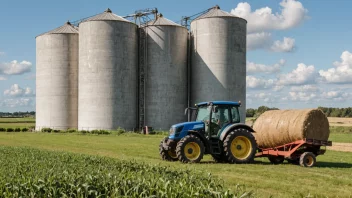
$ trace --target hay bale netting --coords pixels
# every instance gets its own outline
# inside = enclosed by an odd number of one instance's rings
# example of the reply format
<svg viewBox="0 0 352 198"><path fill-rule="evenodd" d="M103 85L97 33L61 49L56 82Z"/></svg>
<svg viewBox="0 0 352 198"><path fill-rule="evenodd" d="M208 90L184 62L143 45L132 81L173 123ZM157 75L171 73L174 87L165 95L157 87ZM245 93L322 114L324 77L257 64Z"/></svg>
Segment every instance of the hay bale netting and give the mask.
<svg viewBox="0 0 352 198"><path fill-rule="evenodd" d="M257 141L258 147L262 148L266 148L278 146L306 138L309 139L328 140L330 131L329 130L329 123L327 118L321 110L317 109L305 109L301 110L273 110L267 111L258 117L254 124L253 128L255 131L254 135Z"/></svg>

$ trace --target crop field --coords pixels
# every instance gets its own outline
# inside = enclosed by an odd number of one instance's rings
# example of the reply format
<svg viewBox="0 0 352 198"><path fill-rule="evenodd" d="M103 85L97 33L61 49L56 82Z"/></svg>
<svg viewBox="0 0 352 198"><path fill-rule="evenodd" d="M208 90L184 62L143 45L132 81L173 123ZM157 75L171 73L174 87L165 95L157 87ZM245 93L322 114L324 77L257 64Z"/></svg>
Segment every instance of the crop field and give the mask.
<svg viewBox="0 0 352 198"><path fill-rule="evenodd" d="M134 161L125 161L109 158L76 154L61 152L52 152L29 148L11 147L0 147L0 194L5 197L116 197L124 196L129 197L193 197L197 196L204 197L233 197L234 195L223 189L222 182L209 175L198 173L192 173L188 170L182 171L171 170L165 166L151 165ZM240 196L246 193L238 191L236 195Z"/></svg>
<svg viewBox="0 0 352 198"><path fill-rule="evenodd" d="M197 177L197 180L209 182L204 175L211 173L214 177L214 183L221 185L221 181L216 181L216 179L224 180L223 188L219 187L218 191L224 193L228 188L233 193L240 195L246 192L254 193L254 197L304 197L308 196L329 197L352 197L352 153L327 150L326 155L318 156L316 167L306 168L286 163L279 165L273 165L263 158L257 158L253 164L228 164L214 163L209 156L205 157L200 164L183 164L179 162L167 162L160 159L158 152L158 146L163 136L157 135L124 134L120 135L88 135L44 133L0 133L0 143L6 151L1 153L10 156L14 153L18 157L0 157L1 163L19 171L27 170L36 171L35 165L28 163L49 156L51 165L39 162L43 166L52 167L48 173L47 180L43 179L43 186L49 188L51 179L64 170L74 172L74 178L67 177L68 181L79 181L79 185L91 181L83 176L90 171L97 176L96 181L105 181L106 176L97 177L99 169L103 173L111 172L111 175L121 174L118 167L112 169L109 161L114 159L102 160L100 165L94 164L90 166L83 156L77 160L68 161L68 166L64 165L65 160L50 160L54 158L61 159L60 155L67 154L53 154L43 151L62 151L79 154L88 154L92 156L102 156L124 161L128 164L135 164L144 163L149 172L157 172L155 177L164 178L157 167L165 167L166 175L174 171L179 172L169 174L178 174L185 171L189 177ZM178 184L170 182L167 188L175 193L191 185L193 180L186 180L193 178L181 177L186 182L182 188ZM156 188L161 188L160 184L165 184L165 180L160 180L154 183ZM39 182L39 177L45 177L43 172L38 171L39 176L35 177ZM17 164L11 160L3 160L15 158L19 160ZM31 184L27 184L29 189L35 188ZM36 153L47 153L38 157ZM151 174L146 174L146 178L152 177ZM12 147L21 147L11 151ZM28 151L22 149L35 148ZM76 184L72 189L78 189ZM115 189L110 185L108 189ZM22 182L20 179L13 182ZM0 173L0 178L5 177ZM59 178L65 178L64 174ZM96 171L93 167L98 167ZM67 168L60 168L62 166Z"/></svg>
<svg viewBox="0 0 352 198"><path fill-rule="evenodd" d="M352 118L346 118L332 117L328 117L329 122L330 126L352 126Z"/></svg>

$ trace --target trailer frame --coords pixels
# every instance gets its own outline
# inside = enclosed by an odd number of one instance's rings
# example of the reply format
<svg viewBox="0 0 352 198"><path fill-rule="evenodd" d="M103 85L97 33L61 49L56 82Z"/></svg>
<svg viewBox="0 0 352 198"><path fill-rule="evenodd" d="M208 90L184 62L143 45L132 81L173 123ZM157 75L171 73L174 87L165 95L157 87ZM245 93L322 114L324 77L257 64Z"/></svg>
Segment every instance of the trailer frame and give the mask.
<svg viewBox="0 0 352 198"><path fill-rule="evenodd" d="M332 141L328 141L313 139L302 139L286 144L270 148L258 148L259 153L258 151L254 157L268 157L271 163L278 164L282 164L285 159L289 162L295 164L299 163L301 166L308 167L313 167L316 162L316 156L323 155L326 151L326 146L332 146Z"/></svg>

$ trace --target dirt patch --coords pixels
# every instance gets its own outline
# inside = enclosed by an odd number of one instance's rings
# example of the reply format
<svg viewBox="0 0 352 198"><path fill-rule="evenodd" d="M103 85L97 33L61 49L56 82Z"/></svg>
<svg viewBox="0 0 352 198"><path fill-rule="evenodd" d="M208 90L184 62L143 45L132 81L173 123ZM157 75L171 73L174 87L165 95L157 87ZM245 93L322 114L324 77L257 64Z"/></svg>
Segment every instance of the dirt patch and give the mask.
<svg viewBox="0 0 352 198"><path fill-rule="evenodd" d="M333 142L332 145L332 146L327 147L328 150L341 151L348 152L352 152L352 143L337 143Z"/></svg>

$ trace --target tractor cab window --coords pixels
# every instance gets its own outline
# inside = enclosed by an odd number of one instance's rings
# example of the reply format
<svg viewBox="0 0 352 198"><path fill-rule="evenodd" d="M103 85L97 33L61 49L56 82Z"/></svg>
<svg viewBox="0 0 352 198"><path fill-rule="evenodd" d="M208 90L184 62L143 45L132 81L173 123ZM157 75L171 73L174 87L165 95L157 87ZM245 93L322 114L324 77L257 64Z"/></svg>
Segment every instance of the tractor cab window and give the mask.
<svg viewBox="0 0 352 198"><path fill-rule="evenodd" d="M198 109L196 121L203 121L205 122L210 119L209 118L211 108L208 106L201 106L199 107L198 108Z"/></svg>
<svg viewBox="0 0 352 198"><path fill-rule="evenodd" d="M212 118L212 122L218 125L220 129L227 124L230 123L229 110L230 109L226 106L218 105L220 106L214 106L215 111L213 111Z"/></svg>
<svg viewBox="0 0 352 198"><path fill-rule="evenodd" d="M240 118L239 114L238 107L232 107L231 110L232 119L232 123L238 123L240 122Z"/></svg>

